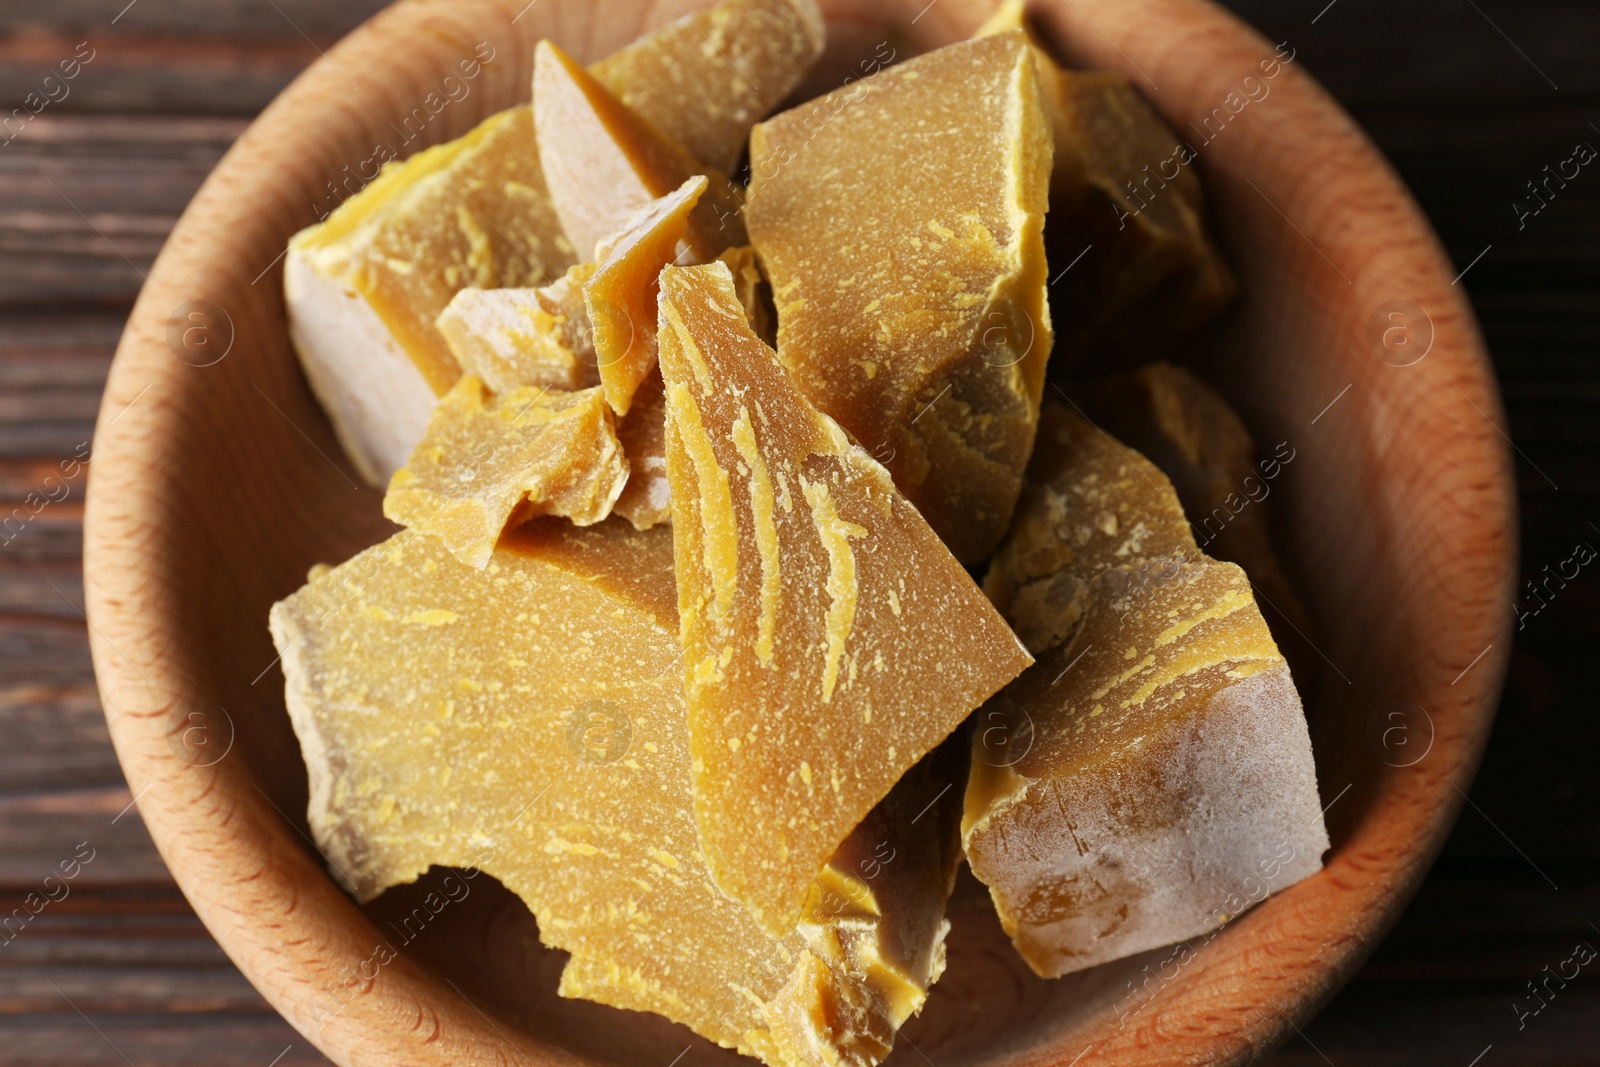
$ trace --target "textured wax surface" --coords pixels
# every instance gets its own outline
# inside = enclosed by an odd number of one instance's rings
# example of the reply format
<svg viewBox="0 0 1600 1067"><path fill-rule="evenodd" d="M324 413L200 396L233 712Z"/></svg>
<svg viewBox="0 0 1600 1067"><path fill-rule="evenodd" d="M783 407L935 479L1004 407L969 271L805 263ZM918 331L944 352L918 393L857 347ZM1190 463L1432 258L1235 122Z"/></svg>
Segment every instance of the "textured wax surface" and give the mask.
<svg viewBox="0 0 1600 1067"><path fill-rule="evenodd" d="M724 248L746 242L741 216L742 194L721 171L703 164L621 102L607 88L550 41L541 41L535 50L534 107L538 123L538 149L555 211L580 259L601 258L596 247L623 227L632 213L679 188L689 178L703 173L709 179L706 193L692 211L686 242L697 260L713 258Z"/></svg>
<svg viewBox="0 0 1600 1067"><path fill-rule="evenodd" d="M309 255L317 271L339 279L363 295L417 365L436 393L442 395L454 382L460 371L434 321L459 289L538 286L558 278L575 257L552 208L539 162L530 107L522 106L493 115L460 139L422 151L402 163L387 163L380 177L344 204L322 225L302 232L292 242Z"/></svg>
<svg viewBox="0 0 1600 1067"><path fill-rule="evenodd" d="M688 227L690 215L708 185L705 176L694 175L670 193L647 204L628 218L620 230L603 241L601 261L584 287L584 298L593 327L594 347L607 402L618 415L627 415L635 391L656 366L656 326L657 278L662 268L678 259L678 246Z"/></svg>
<svg viewBox="0 0 1600 1067"><path fill-rule="evenodd" d="M572 390L598 385L599 377L582 287L594 270L593 264L578 264L549 285L533 288L461 289L435 321L464 374L476 375L495 392L504 393L526 385Z"/></svg>
<svg viewBox="0 0 1600 1067"><path fill-rule="evenodd" d="M1258 461L1255 446L1243 422L1219 393L1185 369L1159 361L1129 373L1103 377L1073 387L1072 394L1092 421L1143 453L1169 476L1187 515L1192 517L1195 536L1207 555L1239 564L1248 573L1258 598L1273 610L1265 616L1304 690L1312 691L1323 661L1312 642L1312 622L1284 572L1270 539L1270 497L1276 478L1295 457L1295 450L1284 441Z"/></svg>
<svg viewBox="0 0 1600 1067"><path fill-rule="evenodd" d="M1010 630L882 468L802 396L774 353L753 334L725 263L668 268L661 274L660 363L667 396L667 452L694 770L695 816L716 882L772 929L788 928L825 861L907 769L948 735L972 709L1032 662Z"/></svg>
<svg viewBox="0 0 1600 1067"><path fill-rule="evenodd" d="M795 1021L825 1019L833 1003L868 1004L871 1019L893 1019L907 1007L906 986L916 986L915 1008L942 960L943 910L955 853L952 806L932 806L950 779L914 774L830 867L830 886L858 905L777 937L767 935L741 906L717 892L700 857L690 805L690 777L670 535L665 529L641 533L616 520L585 529L545 519L505 537L485 572L460 564L432 537L407 530L322 574L272 610L272 629L283 658L288 705L311 777L310 826L334 873L362 901L440 864L486 871L519 895L538 917L541 940L570 953L561 993L669 1016L714 1040L782 1065L873 1064L874 1041L856 1041L854 1031L818 1032ZM807 945L850 940L855 950L818 958Z"/></svg>
<svg viewBox="0 0 1600 1067"><path fill-rule="evenodd" d="M1010 533L991 563L983 587L1035 656L1062 643L1075 628L1089 601L1088 584L1099 572L1157 557L1200 558L1187 519L1167 478L1143 456L1109 436L1072 411L1054 403L1043 406L1035 449Z"/></svg>
<svg viewBox="0 0 1600 1067"><path fill-rule="evenodd" d="M825 30L814 0L728 0L677 20L592 66L592 73L634 111L705 164L728 173L737 165L751 127L789 94L822 52Z"/></svg>
<svg viewBox="0 0 1600 1067"><path fill-rule="evenodd" d="M565 516L577 525L591 525L607 517L629 477L629 467L613 426L613 418L598 387L572 392L526 386L501 395L491 395L481 381L471 375L462 377L434 409L427 431L405 466L393 476L384 499L384 515L392 521L441 538L455 557L480 569L487 564L497 539L505 528L540 515Z"/></svg>
<svg viewBox="0 0 1600 1067"><path fill-rule="evenodd" d="M1020 31L950 46L894 66L770 119L752 131L748 228L772 286L778 314L778 352L806 395L886 464L898 485L960 559L974 564L987 556L1004 533L1029 454L1052 333L1043 298L1047 280L1042 232L1051 164L1051 138L1030 52Z"/></svg>
<svg viewBox="0 0 1600 1067"><path fill-rule="evenodd" d="M1306 723L1289 670L1256 606L1244 571L1198 553L1171 483L1143 457L1061 407L1042 412L1040 440L1012 537L999 554L987 585L1002 594L1008 617L1035 639L1039 662L978 713L962 836L972 872L989 887L1003 926L1035 972L1053 977L1207 932L1259 899L1318 870L1327 845Z"/></svg>
<svg viewBox="0 0 1600 1067"><path fill-rule="evenodd" d="M665 443L665 402L662 380L658 368L644 379L635 392L628 414L618 420L617 431L629 464L629 478L613 509L641 530L671 520L670 485L667 475Z"/></svg>

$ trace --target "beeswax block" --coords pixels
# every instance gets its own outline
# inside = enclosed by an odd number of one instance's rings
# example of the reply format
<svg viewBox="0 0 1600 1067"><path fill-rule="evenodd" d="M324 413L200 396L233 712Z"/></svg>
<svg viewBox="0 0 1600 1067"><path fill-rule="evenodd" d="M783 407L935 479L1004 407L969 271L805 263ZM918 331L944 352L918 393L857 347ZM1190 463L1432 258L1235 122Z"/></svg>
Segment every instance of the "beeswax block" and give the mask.
<svg viewBox="0 0 1600 1067"><path fill-rule="evenodd" d="M685 16L591 66L592 73L624 103L701 162L729 173L738 163L752 125L785 99L820 55L825 41L824 22L814 0L726 0L712 7Z"/></svg>
<svg viewBox="0 0 1600 1067"><path fill-rule="evenodd" d="M607 517L629 478L629 467L613 426L612 416L598 387L572 393L528 386L495 396L475 377L465 375L435 408L427 432L405 467L395 474L384 500L384 514L393 521L440 538L457 558L476 567L486 567L496 541L506 527L540 515L562 515L579 525L590 525Z"/></svg>
<svg viewBox="0 0 1600 1067"><path fill-rule="evenodd" d="M677 259L678 246L687 229L691 212L707 187L707 178L697 175L686 180L678 189L649 203L629 217L619 231L603 242L604 256L584 287L584 298L592 326L599 373L607 401L617 414L626 416L635 391L656 365L656 331L657 277L663 267Z"/></svg>
<svg viewBox="0 0 1600 1067"><path fill-rule="evenodd" d="M664 528L642 534L616 519L581 530L559 520L538 520L506 535L484 571L461 564L435 538L406 530L318 577L272 610L272 632L283 657L288 707L309 768L309 825L334 874L363 902L438 865L480 868L518 894L536 914L542 941L570 953L560 992L676 1019L716 1042L763 1058L774 1067L871 1067L882 1033L863 1042L848 1025L829 1027L831 1004L864 1004L868 1018L898 1023L917 1008L943 962L943 907L957 850L947 777L914 772L833 862L829 875L857 907L811 917L813 927L770 937L741 906L715 891L699 853L690 806L690 773L670 536ZM820 959L808 945L833 937L852 949Z"/></svg>
<svg viewBox="0 0 1600 1067"><path fill-rule="evenodd" d="M309 379L353 462L369 481L384 484L420 437L435 398L451 388L461 371L434 321L459 289L540 286L558 277L575 258L546 192L533 131L531 109L525 106L494 114L465 136L386 165L374 180L321 223L292 238L284 271L291 337Z"/></svg>
<svg viewBox="0 0 1600 1067"><path fill-rule="evenodd" d="M684 245L695 261L713 258L726 247L746 243L741 215L742 196L722 172L701 163L626 106L601 83L552 43L542 40L535 49L534 106L538 124L538 148L553 205L566 234L583 259L600 258L595 248L622 228L632 213L679 188L686 180L700 173L708 177L708 189L692 212Z"/></svg>
<svg viewBox="0 0 1600 1067"><path fill-rule="evenodd" d="M986 558L1005 531L1031 449L1052 331L1044 297L1047 278L1042 232L1051 164L1051 138L1031 51L1020 31L956 44L891 67L757 125L751 136L752 176L746 222L776 300L779 354L809 399L885 462L899 486L958 557L971 564Z"/></svg>
<svg viewBox="0 0 1600 1067"><path fill-rule="evenodd" d="M628 414L618 420L617 433L627 457L630 474L614 510L641 530L670 521L670 486L667 476L665 441L665 405L663 385L660 374L656 369L643 381L636 392Z"/></svg>
<svg viewBox="0 0 1600 1067"><path fill-rule="evenodd" d="M774 354L752 332L725 262L667 268L660 275L660 362L667 402L667 453L694 771L694 804L703 850L716 883L772 930L791 928L816 877L840 844L909 767L952 732L971 710L1032 662L1023 647L881 466L805 399Z"/></svg>
<svg viewBox="0 0 1600 1067"><path fill-rule="evenodd" d="M1008 616L1026 633L1040 634L1038 662L978 714L962 832L971 871L989 888L1004 927L1027 962L1041 976L1056 976L1205 933L1265 896L1317 871L1327 844L1306 724L1290 672L1255 605L1243 570L1197 553L1170 485L1157 469L1118 441L1093 449L1097 431L1074 413L1049 407L1014 535L996 559L1010 593ZM1070 590L1071 596L1028 594L1033 590Z"/></svg>
<svg viewBox="0 0 1600 1067"><path fill-rule="evenodd" d="M525 385L570 390L585 389L600 382L582 286L594 269L593 263L573 266L555 282L539 288L464 289L457 293L435 322L465 374L475 375L495 392L509 392Z"/></svg>
<svg viewBox="0 0 1600 1067"><path fill-rule="evenodd" d="M1153 558L1199 559L1200 555L1178 499L1165 475L1144 457L1061 405L1047 404L1042 408L1037 442L1010 534L991 562L983 588L1035 656L1066 641L1087 608L1090 582L1103 571Z"/></svg>

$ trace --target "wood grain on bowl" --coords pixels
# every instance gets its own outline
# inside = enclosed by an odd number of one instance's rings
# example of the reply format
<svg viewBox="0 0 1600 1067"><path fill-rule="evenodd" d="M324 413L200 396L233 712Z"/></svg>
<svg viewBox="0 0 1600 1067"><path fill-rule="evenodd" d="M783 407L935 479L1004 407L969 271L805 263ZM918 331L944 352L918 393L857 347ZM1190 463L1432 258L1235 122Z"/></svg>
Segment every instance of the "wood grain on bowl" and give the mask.
<svg viewBox="0 0 1600 1067"><path fill-rule="evenodd" d="M286 339L277 258L289 237L348 194L383 145L404 153L460 135L489 113L527 98L534 41L548 36L585 62L678 15L677 3L415 0L386 10L303 75L243 135L187 210L150 274L118 351L101 413L86 524L86 590L96 670L117 751L152 836L196 911L244 973L290 1021L339 1063L669 1063L680 1051L733 1060L666 1022L554 997L560 957L539 947L527 911L490 884L437 915L436 936L408 949L399 930L427 891L427 880L360 909L336 887L304 832L305 781L265 623L268 606L300 585L311 563L339 561L387 534L377 494L360 486L305 385ZM1323 872L1266 901L1183 955L1168 949L1053 983L1030 977L980 903L955 906L950 968L896 1056L939 1063L1244 1062L1280 1039L1347 978L1405 904L1449 827L1480 756L1504 668L1515 537L1508 452L1491 421L1503 418L1475 324L1438 243L1394 175L1358 130L1291 57L1202 0L1058 0L1032 9L1064 59L1127 72L1194 147L1222 241L1246 298L1208 347L1205 368L1246 416L1259 442L1294 448L1278 487L1285 562L1310 605L1328 668L1307 703L1333 847ZM834 41L818 87L830 87L886 43L901 56L966 35L988 10L980 1L826 4ZM1426 735L1427 747L1397 752L1384 733L1396 707ZM448 97L440 88L483 43L494 56ZM1388 333L1404 324L1414 348Z"/></svg>

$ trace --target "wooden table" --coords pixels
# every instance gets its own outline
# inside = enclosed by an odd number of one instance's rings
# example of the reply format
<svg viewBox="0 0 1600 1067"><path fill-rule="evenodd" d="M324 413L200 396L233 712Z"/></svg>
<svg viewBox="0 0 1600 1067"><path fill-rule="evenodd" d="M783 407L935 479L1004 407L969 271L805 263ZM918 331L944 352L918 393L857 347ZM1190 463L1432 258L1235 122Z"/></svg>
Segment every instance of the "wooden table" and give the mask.
<svg viewBox="0 0 1600 1067"><path fill-rule="evenodd" d="M0 126L0 685L0 919L53 897L26 922L0 928L0 1066L153 1064L263 1067L326 1062L263 1002L215 946L173 885L143 829L106 737L87 652L80 569L82 503L100 389L125 315L160 244L192 192L256 110L382 0L56 0L49 5L7 0L0 7L0 106L29 108L53 96L36 117ZM1582 542L1600 547L1600 369L1600 165L1589 166L1538 202L1527 189L1586 142L1600 148L1600 7L1592 0L1233 0L1235 9L1281 41L1347 105L1389 155L1433 219L1476 302L1505 390L1521 485L1524 577L1555 575ZM1600 949L1600 727L1584 666L1598 663L1600 563L1525 600L1499 723L1469 805L1421 894L1360 976L1272 1064L1590 1064L1600 1058L1600 962L1563 985L1547 979L1583 942ZM75 877L46 881L65 862Z"/></svg>

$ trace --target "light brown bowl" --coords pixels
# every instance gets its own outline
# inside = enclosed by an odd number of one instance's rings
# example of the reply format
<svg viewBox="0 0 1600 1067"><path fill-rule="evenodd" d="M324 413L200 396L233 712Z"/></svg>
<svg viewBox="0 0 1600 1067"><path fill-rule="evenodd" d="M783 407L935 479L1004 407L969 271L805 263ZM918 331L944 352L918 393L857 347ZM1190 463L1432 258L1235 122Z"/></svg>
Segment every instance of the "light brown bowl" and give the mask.
<svg viewBox="0 0 1600 1067"><path fill-rule="evenodd" d="M360 976L379 943L398 942L385 917L409 912L429 882L392 891L365 909L338 891L306 836L304 775L266 625L269 604L297 588L311 563L341 560L386 534L377 494L359 486L308 391L286 340L278 258L291 234L333 205L330 183L360 172L381 142L406 150L468 131L483 116L527 99L533 42L548 35L584 60L605 53L679 12L679 0L408 0L379 15L297 80L245 133L190 205L160 254L115 357L97 431L84 548L93 655L109 725L139 809L180 886L220 944L268 1000L340 1064L601 1063L666 1065L691 1045L689 1064L732 1057L654 1017L616 1011L554 996L561 955L539 947L521 903L484 879L396 959ZM1320 691L1307 697L1333 848L1324 871L1248 912L1188 958L1167 950L1051 983L1029 976L981 905L957 901L949 969L896 1059L921 1063L1242 1063L1306 1020L1364 959L1414 890L1448 830L1481 754L1508 653L1515 533L1503 413L1474 321L1454 271L1411 199L1364 135L1295 62L1253 88L1243 81L1274 47L1205 0L1041 0L1034 11L1064 59L1131 74L1177 130L1223 130L1199 151L1216 227L1245 292L1207 368L1245 414L1261 443L1289 442L1295 454L1271 493L1291 570L1310 604L1327 662ZM887 40L901 55L964 37L985 13L985 0L825 3L834 30L822 86ZM495 56L440 108L456 63L486 41ZM436 109L411 145L401 145L402 115Z"/></svg>

